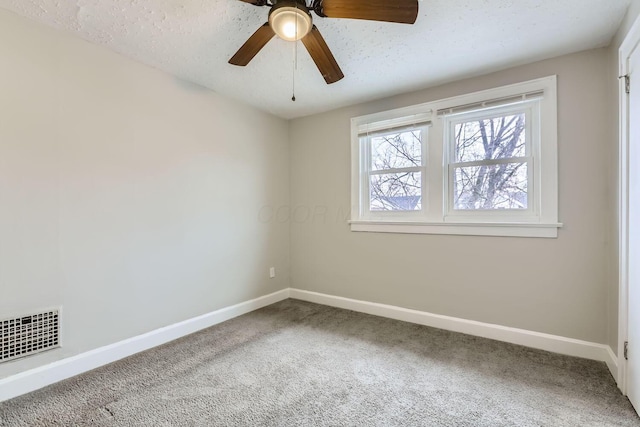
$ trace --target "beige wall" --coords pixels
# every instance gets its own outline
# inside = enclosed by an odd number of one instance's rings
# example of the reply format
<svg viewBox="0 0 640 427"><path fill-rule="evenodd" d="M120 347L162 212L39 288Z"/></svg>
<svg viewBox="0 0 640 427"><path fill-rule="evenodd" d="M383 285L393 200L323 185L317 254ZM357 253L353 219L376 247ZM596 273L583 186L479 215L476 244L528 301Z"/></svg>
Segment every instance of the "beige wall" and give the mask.
<svg viewBox="0 0 640 427"><path fill-rule="evenodd" d="M618 51L621 44L633 24L640 14L640 0L632 0L627 13L609 48L609 67L610 75L608 80L610 94L609 101L610 105L611 135L611 145L609 155L610 206L612 207L611 216L610 238L608 242L610 250L608 305L608 343L617 355L618 349L618 301L619 297L618 252L619 241L618 236L618 219L619 213L617 208L619 203L618 188L618 179L619 170L618 166L619 110L619 83L618 79L619 69L619 62Z"/></svg>
<svg viewBox="0 0 640 427"><path fill-rule="evenodd" d="M617 47L640 11L640 0L635 0L610 48L579 53L437 87L286 122L237 103L96 46L0 10L0 313L0 317L63 305L63 349L0 365L0 378L289 286L289 269L293 287L610 344L615 352L617 340L617 259L615 178L617 174ZM350 208L349 118L544 76L559 76L560 220L565 223L558 239L543 239L351 233L346 222ZM275 265L278 277L268 280L267 269Z"/></svg>
<svg viewBox="0 0 640 427"><path fill-rule="evenodd" d="M598 49L548 60L434 88L295 120L291 124L291 195L294 212L291 228L292 287L426 311L435 313L537 331L601 343L607 342L608 253L607 242L610 227L609 182L606 175L611 139L607 108L609 104L601 101L609 96L608 50ZM360 233L351 232L345 219L350 208L350 118L362 115L546 76L558 74L559 132L559 216L564 225L557 239L547 239Z"/></svg>
<svg viewBox="0 0 640 427"><path fill-rule="evenodd" d="M0 9L0 292L0 317L63 305L63 348L33 357L0 365L0 378L25 369L101 346L284 288L289 287L289 224L261 220L258 213L263 205L287 205L289 198L288 122L234 102L99 47L46 28ZM268 267L277 267L277 278L268 280Z"/></svg>

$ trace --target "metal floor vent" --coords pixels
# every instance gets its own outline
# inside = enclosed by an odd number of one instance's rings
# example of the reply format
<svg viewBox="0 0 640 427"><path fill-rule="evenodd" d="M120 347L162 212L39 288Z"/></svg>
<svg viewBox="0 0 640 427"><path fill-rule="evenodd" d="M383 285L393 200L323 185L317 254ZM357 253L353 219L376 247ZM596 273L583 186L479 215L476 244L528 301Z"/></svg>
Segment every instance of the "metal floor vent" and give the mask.
<svg viewBox="0 0 640 427"><path fill-rule="evenodd" d="M14 318L4 319L0 320L0 362L3 362L30 355L54 348L59 346L59 310L52 310L40 313Z"/></svg>

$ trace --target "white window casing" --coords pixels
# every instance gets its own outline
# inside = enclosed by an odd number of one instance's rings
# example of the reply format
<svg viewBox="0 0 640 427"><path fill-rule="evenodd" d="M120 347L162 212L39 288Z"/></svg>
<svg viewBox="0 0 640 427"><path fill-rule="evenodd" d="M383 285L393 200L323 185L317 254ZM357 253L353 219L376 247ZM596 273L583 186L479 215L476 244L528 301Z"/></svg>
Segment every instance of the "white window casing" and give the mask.
<svg viewBox="0 0 640 427"><path fill-rule="evenodd" d="M557 121L556 75L535 80L389 111L353 118L351 127L352 155L352 212L350 224L352 231L387 232L397 233L535 237L557 238L558 229L563 225L558 222ZM526 209L523 195L516 200L518 208L470 209L455 209L453 198L453 182L455 169L486 165L507 164L526 164ZM512 158L479 159L469 162L455 163L452 131L456 124L508 114L524 114L526 155ZM370 179L377 174L389 174L421 172L421 205L409 210L371 210ZM422 165L409 168L373 170L371 155L371 142L376 135L403 131L407 129L421 131Z"/></svg>

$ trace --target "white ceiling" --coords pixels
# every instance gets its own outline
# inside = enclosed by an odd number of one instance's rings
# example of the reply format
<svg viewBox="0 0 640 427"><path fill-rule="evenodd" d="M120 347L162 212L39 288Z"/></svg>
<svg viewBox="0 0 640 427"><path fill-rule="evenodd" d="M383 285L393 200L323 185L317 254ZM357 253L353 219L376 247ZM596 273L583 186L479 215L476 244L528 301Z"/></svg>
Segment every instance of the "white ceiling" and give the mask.
<svg viewBox="0 0 640 427"><path fill-rule="evenodd" d="M268 9L232 0L1 0L0 6L59 29L71 32L91 42L106 46L115 51L285 118L293 118L426 87L507 67L573 52L608 45L624 15L631 0L420 0L418 21L413 25L314 17L314 23L318 26L345 75L345 79L327 86L301 42L298 47L298 65L295 74L296 102L291 102L294 52L295 44L275 38L245 67L232 66L226 62L256 29L267 20Z"/></svg>

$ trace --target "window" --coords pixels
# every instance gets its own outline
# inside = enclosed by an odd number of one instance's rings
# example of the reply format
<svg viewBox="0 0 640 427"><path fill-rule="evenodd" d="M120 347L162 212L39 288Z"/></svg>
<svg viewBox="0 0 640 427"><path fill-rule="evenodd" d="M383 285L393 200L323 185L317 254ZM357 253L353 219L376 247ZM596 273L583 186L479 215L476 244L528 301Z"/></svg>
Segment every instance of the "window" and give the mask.
<svg viewBox="0 0 640 427"><path fill-rule="evenodd" d="M448 177L447 188L447 214L452 215L468 215L490 214L496 217L508 215L528 216L535 221L535 206L533 180L532 153L536 151L539 144L539 119L540 99L521 101L499 108L482 108L478 110L444 117L444 140L446 145Z"/></svg>
<svg viewBox="0 0 640 427"><path fill-rule="evenodd" d="M427 134L427 127L413 125L408 127L392 128L370 133L369 131L362 135L363 143L367 150L365 157L367 164L366 171L367 177L363 182L368 196L365 201L370 212L400 211L404 212L421 211L422 207L422 183L425 172L424 142Z"/></svg>
<svg viewBox="0 0 640 427"><path fill-rule="evenodd" d="M370 206L370 211L413 211L421 209L421 198L422 178L424 167L422 152L422 130L418 128L410 128L405 130L391 131L371 137L368 144L371 150L371 166L369 170Z"/></svg>
<svg viewBox="0 0 640 427"><path fill-rule="evenodd" d="M351 227L353 231L365 231L541 237L556 237L560 225L557 221L557 170L556 77L547 78L352 119L352 195L354 208L352 214Z"/></svg>

